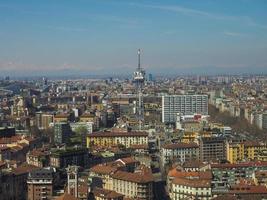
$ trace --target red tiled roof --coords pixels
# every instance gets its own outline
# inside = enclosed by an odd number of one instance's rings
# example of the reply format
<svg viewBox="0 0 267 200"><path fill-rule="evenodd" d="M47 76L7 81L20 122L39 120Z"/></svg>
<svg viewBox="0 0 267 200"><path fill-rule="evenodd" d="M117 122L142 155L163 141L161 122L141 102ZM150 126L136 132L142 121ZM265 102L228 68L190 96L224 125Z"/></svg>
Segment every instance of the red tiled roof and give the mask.
<svg viewBox="0 0 267 200"><path fill-rule="evenodd" d="M94 196L103 198L108 199L113 199L125 196L121 194L114 191L101 188L97 188L97 187L93 189L93 192Z"/></svg>
<svg viewBox="0 0 267 200"><path fill-rule="evenodd" d="M211 186L211 180L197 179L192 179L180 178L176 178L171 182L176 185L180 185L192 187L197 188L210 188Z"/></svg>
<svg viewBox="0 0 267 200"><path fill-rule="evenodd" d="M189 171L191 172L183 171L177 171L175 167L174 169L170 170L168 174L169 177L182 178L188 178L192 177L197 178L210 180L212 179L212 175L211 171L203 171L205 172L199 171Z"/></svg>
<svg viewBox="0 0 267 200"><path fill-rule="evenodd" d="M231 186L230 190L229 191L230 194L267 194L267 190L266 186L262 185L234 185L236 186Z"/></svg>
<svg viewBox="0 0 267 200"><path fill-rule="evenodd" d="M56 200L78 200L78 199L69 194L65 192L64 194L55 199Z"/></svg>
<svg viewBox="0 0 267 200"><path fill-rule="evenodd" d="M122 171L118 171L111 175L111 177L115 179L123 180L131 182L140 183L146 183L153 182L153 174L152 176L149 174L137 173L133 173Z"/></svg>
<svg viewBox="0 0 267 200"><path fill-rule="evenodd" d="M117 169L116 167L112 167L107 165L98 164L100 165L97 165L91 168L90 171L98 174L110 174L118 170Z"/></svg>
<svg viewBox="0 0 267 200"><path fill-rule="evenodd" d="M25 174L23 173L28 173L36 169L38 169L38 167L32 165L24 164L12 170L12 173L16 175Z"/></svg>
<svg viewBox="0 0 267 200"><path fill-rule="evenodd" d="M266 166L267 168L267 161L252 161L250 162L239 163L233 164L228 163L220 164L211 164L211 168L234 168L249 167L254 167L252 166L257 167Z"/></svg>

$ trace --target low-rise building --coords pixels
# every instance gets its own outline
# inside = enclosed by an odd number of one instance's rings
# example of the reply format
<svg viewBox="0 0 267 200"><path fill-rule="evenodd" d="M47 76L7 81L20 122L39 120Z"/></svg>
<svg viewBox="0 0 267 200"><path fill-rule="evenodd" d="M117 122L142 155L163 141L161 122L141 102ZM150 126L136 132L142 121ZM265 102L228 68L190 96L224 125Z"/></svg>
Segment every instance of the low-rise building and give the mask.
<svg viewBox="0 0 267 200"><path fill-rule="evenodd" d="M170 196L171 199L174 200L192 199L207 200L211 199L212 198L212 194L211 181L209 180L194 179L180 178L175 178L172 182L172 190Z"/></svg>
<svg viewBox="0 0 267 200"><path fill-rule="evenodd" d="M113 174L111 174L111 175L113 190L124 195L129 198L144 200L152 200L153 198L153 182L154 182L152 173L150 169L144 169L134 173L122 171L117 171Z"/></svg>
<svg viewBox="0 0 267 200"><path fill-rule="evenodd" d="M50 157L50 166L58 168L65 168L69 165L75 165L83 167L86 167L88 164L88 150L85 148L71 148L67 149L58 149L52 150Z"/></svg>
<svg viewBox="0 0 267 200"><path fill-rule="evenodd" d="M43 168L44 167L48 166L49 164L49 152L45 149L39 148L41 149L35 149L31 151L28 152L26 156L26 162L30 165L31 165Z"/></svg>
<svg viewBox="0 0 267 200"><path fill-rule="evenodd" d="M175 161L184 162L188 160L195 159L199 160L199 148L198 144L194 143L174 143L170 144L167 144L162 147L161 154L162 161L164 165L170 163L171 161Z"/></svg>
<svg viewBox="0 0 267 200"><path fill-rule="evenodd" d="M213 186L213 191L214 193L224 191L222 190L226 191L229 189L229 185L233 185L238 183L237 182L241 179L251 180L255 177L254 173L257 171L267 170L267 162L265 161L249 161L251 162L247 162L232 164L228 163L222 164L211 164L211 168L213 176L212 184Z"/></svg>
<svg viewBox="0 0 267 200"><path fill-rule="evenodd" d="M147 145L148 143L148 133L144 132L96 132L87 136L87 147L100 146L107 146L118 145L122 145L128 148L132 146L133 145L143 145L143 144Z"/></svg>

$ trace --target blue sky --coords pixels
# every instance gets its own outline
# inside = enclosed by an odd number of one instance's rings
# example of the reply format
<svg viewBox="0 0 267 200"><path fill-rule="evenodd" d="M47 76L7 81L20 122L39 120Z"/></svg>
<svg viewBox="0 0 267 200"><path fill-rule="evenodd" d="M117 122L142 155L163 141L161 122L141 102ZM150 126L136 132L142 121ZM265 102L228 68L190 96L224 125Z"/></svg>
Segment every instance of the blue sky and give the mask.
<svg viewBox="0 0 267 200"><path fill-rule="evenodd" d="M105 74L110 73L131 73L137 66L137 49L142 48L142 66L152 73L178 72L184 69L205 69L214 68L226 71L235 68L239 70L259 68L263 69L267 67L267 0L187 0L181 1L175 0L58 0L0 0L0 69L3 73L36 74L72 71L79 73Z"/></svg>

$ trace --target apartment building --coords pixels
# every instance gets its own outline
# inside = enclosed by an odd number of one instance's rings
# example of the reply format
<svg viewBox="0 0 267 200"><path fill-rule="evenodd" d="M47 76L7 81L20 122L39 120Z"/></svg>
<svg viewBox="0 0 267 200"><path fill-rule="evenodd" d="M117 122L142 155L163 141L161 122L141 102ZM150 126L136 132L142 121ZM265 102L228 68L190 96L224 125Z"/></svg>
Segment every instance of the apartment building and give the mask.
<svg viewBox="0 0 267 200"><path fill-rule="evenodd" d="M177 119L177 114L184 115L192 115L197 113L198 114L208 115L208 96L206 95L165 95L167 96L162 96L162 122L165 123L175 123Z"/></svg>
<svg viewBox="0 0 267 200"><path fill-rule="evenodd" d="M123 171L118 171L111 175L113 187L113 190L124 195L129 198L144 200L152 200L153 198L153 176L151 172L145 171L141 173L139 172L132 173Z"/></svg>
<svg viewBox="0 0 267 200"><path fill-rule="evenodd" d="M167 144L162 146L161 153L161 157L163 165L170 163L172 161L184 162L193 159L199 159L199 148L198 144L194 143L174 143L170 144Z"/></svg>
<svg viewBox="0 0 267 200"><path fill-rule="evenodd" d="M193 179L179 178L175 178L172 182L172 190L170 196L171 200L175 200L192 199L204 200L208 200L212 198L212 194L211 181L209 180Z"/></svg>
<svg viewBox="0 0 267 200"><path fill-rule="evenodd" d="M236 184L239 179L243 179L250 180L254 177L255 172L258 171L267 170L267 162L265 161L252 161L248 162L232 164L228 163L224 164L211 164L211 168L213 176L214 177L212 183L214 189L213 189L216 194L217 191L221 192L223 190L227 191L229 187L229 185L233 185Z"/></svg>
<svg viewBox="0 0 267 200"><path fill-rule="evenodd" d="M28 191L28 200L37 200L52 199L53 193L53 170L51 169L39 169L29 173L27 181Z"/></svg>
<svg viewBox="0 0 267 200"><path fill-rule="evenodd" d="M137 162L130 158L126 158L124 159L120 159L114 162L96 165L90 169L90 173L89 178L91 190L93 191L97 188L104 188L104 193L110 193L107 191L113 191L117 193L115 194L120 194L125 197L125 198L145 200L153 200L153 186L154 180L151 169L143 165L136 166L133 172L132 170L133 160L135 164ZM120 195L116 196L121 197Z"/></svg>
<svg viewBox="0 0 267 200"><path fill-rule="evenodd" d="M88 151L86 148L69 148L67 149L56 149L52 150L50 157L50 164L52 167L61 168L65 168L69 166L67 165L78 165L76 166L86 167L88 164L88 158L89 160Z"/></svg>
<svg viewBox="0 0 267 200"><path fill-rule="evenodd" d="M144 132L96 132L87 136L87 147L100 146L106 146L119 145L123 145L128 148L132 146L133 145L147 145L148 143L148 133Z"/></svg>
<svg viewBox="0 0 267 200"><path fill-rule="evenodd" d="M231 163L238 163L236 162L240 161L244 160L245 156L244 155L244 143L240 142L241 143L231 143L227 145L227 160Z"/></svg>
<svg viewBox="0 0 267 200"><path fill-rule="evenodd" d="M200 160L203 161L208 161L206 162L213 161L226 160L227 158L227 141L225 138L221 137L212 137L208 138L202 138L199 140L200 154Z"/></svg>

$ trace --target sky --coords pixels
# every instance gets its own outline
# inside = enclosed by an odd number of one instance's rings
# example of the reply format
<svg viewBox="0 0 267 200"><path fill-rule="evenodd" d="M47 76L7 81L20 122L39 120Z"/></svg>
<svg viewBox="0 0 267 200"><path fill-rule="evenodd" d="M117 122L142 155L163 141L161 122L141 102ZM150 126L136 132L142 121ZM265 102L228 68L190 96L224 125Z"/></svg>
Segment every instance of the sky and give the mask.
<svg viewBox="0 0 267 200"><path fill-rule="evenodd" d="M123 74L132 73L137 66L137 48L141 49L141 63L148 73L167 74L188 72L205 73L247 72L252 73L267 73L267 0L149 0L4 0L0 0L0 74L15 76L16 75L91 74Z"/></svg>

